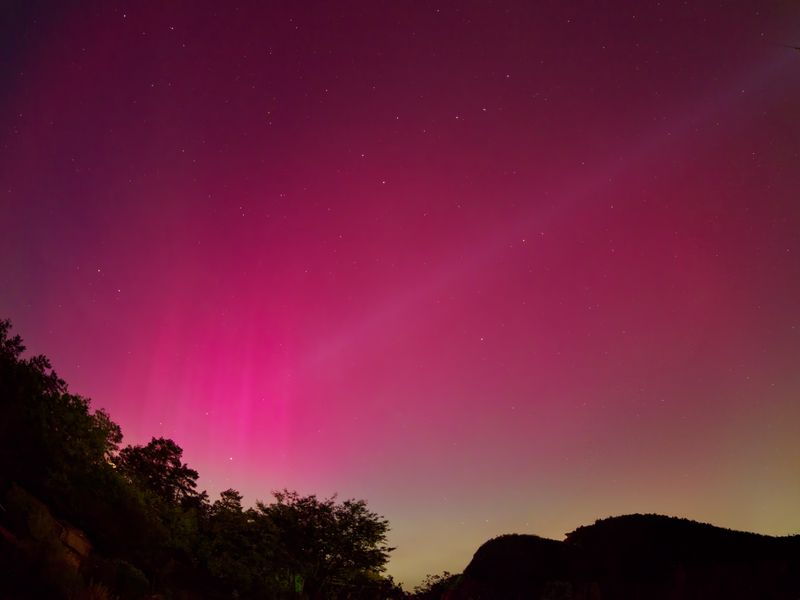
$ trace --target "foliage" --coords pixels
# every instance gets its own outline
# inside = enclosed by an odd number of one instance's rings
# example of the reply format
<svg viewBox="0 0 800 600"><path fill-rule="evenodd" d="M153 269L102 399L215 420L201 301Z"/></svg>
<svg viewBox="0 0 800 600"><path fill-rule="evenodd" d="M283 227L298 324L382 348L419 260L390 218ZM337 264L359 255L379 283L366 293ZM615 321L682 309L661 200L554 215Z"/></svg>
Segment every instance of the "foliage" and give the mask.
<svg viewBox="0 0 800 600"><path fill-rule="evenodd" d="M333 498L321 500L314 495L302 496L295 492L284 490L272 493L276 501L269 505L258 503L257 508L259 514L268 518L275 528L278 542L278 555L281 563L286 565L293 575L299 575L303 582L303 589L313 596L325 593L329 595L336 589L348 588L360 574L383 572L391 549L385 541L390 526L384 518L368 510L363 500L349 500L339 503Z"/></svg>
<svg viewBox="0 0 800 600"><path fill-rule="evenodd" d="M197 483L198 473L182 462L182 450L174 441L162 437L153 439L145 446L128 446L121 450L115 462L120 472L136 484L154 493L167 502L179 503L197 496Z"/></svg>
<svg viewBox="0 0 800 600"><path fill-rule="evenodd" d="M0 470L6 482L13 480L23 482L40 490L53 480L68 479L73 475L97 468L113 454L122 438L121 430L104 411L90 412L88 399L68 392L67 385L53 370L48 359L40 354L27 359L21 358L25 348L19 335L10 337L10 321L0 321L0 396L4 417L0 423ZM25 456L24 461L17 460L19 456Z"/></svg>
<svg viewBox="0 0 800 600"><path fill-rule="evenodd" d="M70 393L45 356L22 357L25 349L20 337L11 335L10 321L0 321L0 476L0 499L6 506L0 525L9 528L5 540L0 539L0 570L18 574L0 582L0 597L139 598L154 592L169 596L268 598L306 597L382 599L403 597L402 590L382 574L391 551L386 542L389 523L359 500L319 499L284 490L274 494L275 502L246 509L237 490L227 489L212 503L197 487L198 473L183 462L183 450L172 439L153 438L148 444L120 447L123 437L120 428L103 409L92 411L89 399ZM59 535L63 525L62 518L86 532L95 550L78 571Z"/></svg>
<svg viewBox="0 0 800 600"><path fill-rule="evenodd" d="M453 588L456 584L460 576L459 574L452 574L448 571L444 571L440 574L428 574L419 585L414 588L413 597L417 600L435 600L443 597L447 591Z"/></svg>
<svg viewBox="0 0 800 600"><path fill-rule="evenodd" d="M210 506L201 536L202 542L201 555L209 573L228 589L240 595L256 597L268 596L282 587L277 574L279 567L275 561L274 549L276 544L274 529L270 523L251 510L244 510L241 503L242 497L236 490L229 489L222 492L219 499Z"/></svg>
<svg viewBox="0 0 800 600"><path fill-rule="evenodd" d="M98 584L114 590L116 596L122 600L131 600L145 596L149 590L150 584L145 574L133 564L121 559L113 559L109 560L95 559L91 569L91 577L97 580Z"/></svg>

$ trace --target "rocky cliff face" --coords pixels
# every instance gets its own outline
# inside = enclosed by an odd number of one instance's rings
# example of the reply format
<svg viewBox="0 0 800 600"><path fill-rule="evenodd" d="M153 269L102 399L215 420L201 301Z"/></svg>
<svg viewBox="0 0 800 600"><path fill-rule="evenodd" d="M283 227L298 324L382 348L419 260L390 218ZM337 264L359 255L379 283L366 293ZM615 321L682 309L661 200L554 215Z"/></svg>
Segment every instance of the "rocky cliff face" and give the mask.
<svg viewBox="0 0 800 600"><path fill-rule="evenodd" d="M653 515L631 515L602 520L571 532L563 542L526 535L506 535L488 541L477 551L456 588L449 593L448 600L525 599L574 600L707 600L719 598L732 599L797 600L800 596L800 536L779 538L729 530L687 520Z"/></svg>

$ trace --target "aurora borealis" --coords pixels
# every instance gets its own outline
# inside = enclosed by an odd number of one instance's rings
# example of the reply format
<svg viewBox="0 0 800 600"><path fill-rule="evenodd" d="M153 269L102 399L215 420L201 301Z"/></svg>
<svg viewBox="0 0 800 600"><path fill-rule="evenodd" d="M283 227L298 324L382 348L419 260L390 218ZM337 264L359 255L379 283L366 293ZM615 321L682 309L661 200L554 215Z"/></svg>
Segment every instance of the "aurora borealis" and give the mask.
<svg viewBox="0 0 800 600"><path fill-rule="evenodd" d="M596 518L632 512L658 512L779 536L800 532L800 53L782 45L800 42L800 6L791 2L348 2L108 2L12 2L2 17L0 84L0 318L10 318L32 352L47 354L71 388L109 411L132 444L160 434L178 442L209 493L235 486L250 504L279 488L365 499L392 523L390 573L409 587L429 572L461 570L480 543L503 532L529 532L556 538Z"/></svg>

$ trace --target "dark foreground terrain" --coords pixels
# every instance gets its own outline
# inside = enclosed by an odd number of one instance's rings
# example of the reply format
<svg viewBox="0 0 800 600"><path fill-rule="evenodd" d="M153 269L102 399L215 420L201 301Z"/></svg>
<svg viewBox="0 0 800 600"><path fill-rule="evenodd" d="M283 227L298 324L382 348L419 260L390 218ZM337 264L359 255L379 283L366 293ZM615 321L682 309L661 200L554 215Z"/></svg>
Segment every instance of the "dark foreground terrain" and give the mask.
<svg viewBox="0 0 800 600"><path fill-rule="evenodd" d="M442 582L430 596L456 600L500 599L619 600L800 599L800 536L773 537L729 530L688 520L656 515L638 514L605 519L571 532L563 542L530 535L504 535L488 541L479 548L463 574Z"/></svg>
<svg viewBox="0 0 800 600"><path fill-rule="evenodd" d="M199 473L183 462L182 449L171 439L153 438L149 444L121 446L123 430L102 410L90 410L90 400L71 393L43 355L25 356L21 337L11 334L10 321L0 319L0 599L51 598L68 600L209 599L240 598L374 600L398 599L408 595L384 572L392 548L387 544L388 521L357 500L322 499L285 490L273 492L274 501L246 508L236 489L224 490L214 502L197 487ZM431 576L413 594L418 599L474 600L497 599L651 600L716 599L800 600L800 536L778 538L733 531L691 521L655 515L632 515L602 520L569 533L563 542L527 535L504 535L482 545L462 575Z"/></svg>

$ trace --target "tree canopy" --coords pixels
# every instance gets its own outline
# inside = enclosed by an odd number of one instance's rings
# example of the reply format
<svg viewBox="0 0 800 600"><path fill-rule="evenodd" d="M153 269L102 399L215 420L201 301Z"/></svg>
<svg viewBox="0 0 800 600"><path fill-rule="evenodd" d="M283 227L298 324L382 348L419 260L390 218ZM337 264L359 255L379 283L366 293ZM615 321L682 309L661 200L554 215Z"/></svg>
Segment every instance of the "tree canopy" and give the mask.
<svg viewBox="0 0 800 600"><path fill-rule="evenodd" d="M366 573L378 574L384 570L392 549L387 545L388 521L367 509L365 502L360 500L347 500L337 503L335 497L321 500L314 495L302 496L295 492L285 490L272 493L276 501L269 505L258 503L257 512L269 519L276 531L279 557L302 581L302 586L313 595L319 595L333 587L345 588L354 585L359 575Z"/></svg>
<svg viewBox="0 0 800 600"><path fill-rule="evenodd" d="M13 495L17 513L8 517L12 539L23 540L0 552L0 571L15 575L0 582L0 596L83 597L89 593L133 599L154 593L222 598L234 595L243 598L402 598L402 590L383 574L391 549L387 544L388 520L369 510L363 500L320 499L286 490L273 493L273 501L247 508L239 491L227 489L213 503L198 487L199 473L183 461L183 449L173 440L155 436L148 444L121 447L122 430L103 409L92 411L89 399L71 393L43 355L24 358L25 348L19 335L12 336L10 321L0 321L0 505ZM55 537L41 538L28 525L55 519L78 526L85 532L95 549L79 573L64 564L64 546Z"/></svg>
<svg viewBox="0 0 800 600"><path fill-rule="evenodd" d="M196 496L198 473L182 462L182 450L172 439L154 438L145 446L127 446L121 450L115 462L120 471L138 485L153 492L168 502L180 502Z"/></svg>

